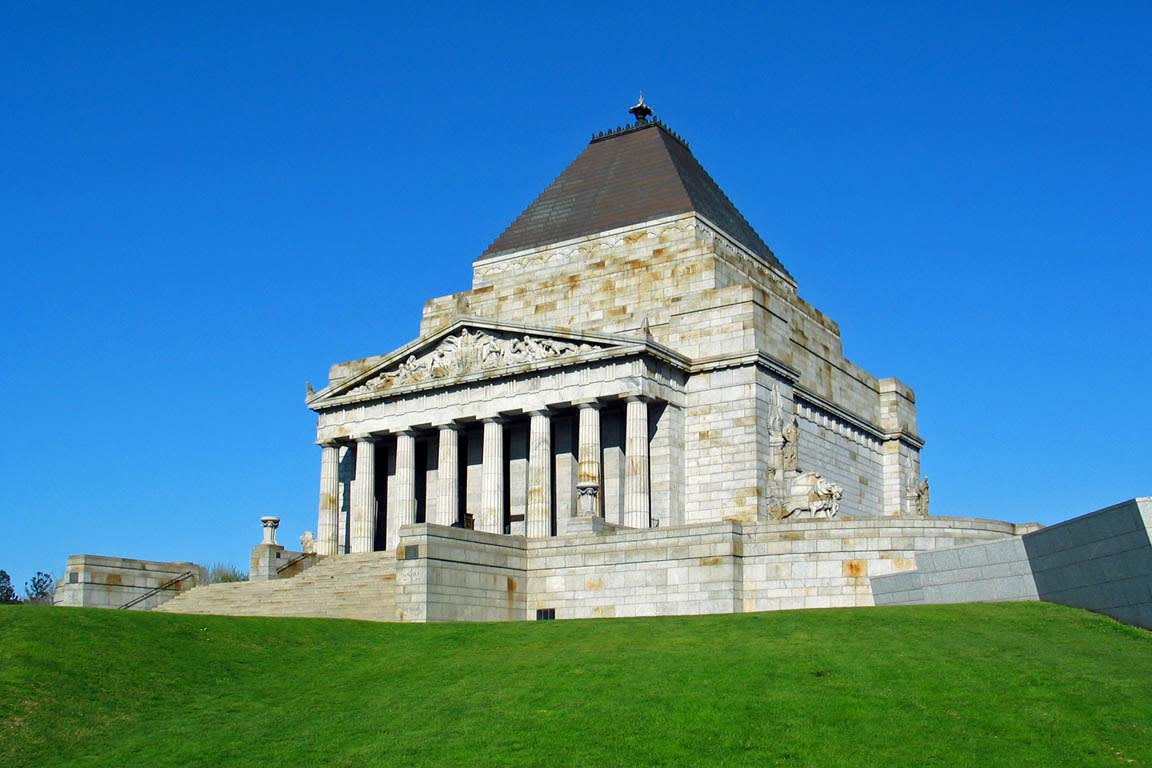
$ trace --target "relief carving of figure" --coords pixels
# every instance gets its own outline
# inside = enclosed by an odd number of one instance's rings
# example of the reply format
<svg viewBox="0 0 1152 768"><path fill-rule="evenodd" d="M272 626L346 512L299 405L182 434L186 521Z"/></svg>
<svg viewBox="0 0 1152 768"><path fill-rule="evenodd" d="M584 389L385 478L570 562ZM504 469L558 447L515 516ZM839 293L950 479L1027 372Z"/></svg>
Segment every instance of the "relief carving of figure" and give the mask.
<svg viewBox="0 0 1152 768"><path fill-rule="evenodd" d="M826 480L817 472L805 472L795 477L791 483L785 517L813 517L822 516L829 519L837 516L844 489L837 484Z"/></svg>
<svg viewBox="0 0 1152 768"><path fill-rule="evenodd" d="M381 373L350 392L356 394L386 390L395 386L420 382L425 380L465 375L479 371L529 363L553 357L592 351L600 347L585 343L575 343L527 335L516 338L505 338L482 331L472 332L464 328L458 335L446 337L432 350L419 358L412 354L394 370Z"/></svg>
<svg viewBox="0 0 1152 768"><path fill-rule="evenodd" d="M783 430L782 435L784 441L781 451L783 469L785 473L797 470L798 466L798 450L799 430L797 422L794 418Z"/></svg>
<svg viewBox="0 0 1152 768"><path fill-rule="evenodd" d="M770 434L780 433L783 429L783 401L777 382L772 383L770 398L770 413L768 427Z"/></svg>
<svg viewBox="0 0 1152 768"><path fill-rule="evenodd" d="M902 463L904 475L907 479L905 496L907 500L907 513L928 517L929 489L927 476L917 481L918 471L914 470L911 459L906 458Z"/></svg>

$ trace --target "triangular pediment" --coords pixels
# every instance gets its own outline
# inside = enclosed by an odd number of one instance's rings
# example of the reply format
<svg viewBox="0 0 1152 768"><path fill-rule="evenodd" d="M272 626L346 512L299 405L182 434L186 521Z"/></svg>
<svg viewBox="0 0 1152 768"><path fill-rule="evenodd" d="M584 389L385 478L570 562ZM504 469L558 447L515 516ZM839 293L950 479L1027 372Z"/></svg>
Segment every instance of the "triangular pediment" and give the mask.
<svg viewBox="0 0 1152 768"><path fill-rule="evenodd" d="M308 398L309 406L315 408L339 401L369 399L431 386L445 386L464 381L529 371L535 368L577 363L588 358L619 351L638 350L651 345L648 341L620 335L581 334L473 319L462 319L430 336L418 339L386 356L377 364L355 376L331 385Z"/></svg>

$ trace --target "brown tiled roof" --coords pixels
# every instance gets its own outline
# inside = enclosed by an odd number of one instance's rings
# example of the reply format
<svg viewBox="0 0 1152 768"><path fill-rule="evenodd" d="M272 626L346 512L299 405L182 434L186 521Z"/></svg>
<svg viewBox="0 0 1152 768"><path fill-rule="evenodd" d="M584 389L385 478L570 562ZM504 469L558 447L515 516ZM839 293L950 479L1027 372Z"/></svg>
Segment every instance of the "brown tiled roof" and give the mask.
<svg viewBox="0 0 1152 768"><path fill-rule="evenodd" d="M647 122L594 138L583 151L482 254L480 260L507 253L550 244L681 213L698 212L762 260L785 271L773 253L690 152L687 145L658 122Z"/></svg>

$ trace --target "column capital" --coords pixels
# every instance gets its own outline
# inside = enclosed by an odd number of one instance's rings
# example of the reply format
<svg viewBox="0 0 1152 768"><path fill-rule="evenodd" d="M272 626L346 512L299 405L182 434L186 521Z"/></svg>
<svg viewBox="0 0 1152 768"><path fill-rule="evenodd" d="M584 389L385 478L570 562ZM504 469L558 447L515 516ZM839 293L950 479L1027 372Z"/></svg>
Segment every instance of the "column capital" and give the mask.
<svg viewBox="0 0 1152 768"><path fill-rule="evenodd" d="M376 435L369 433L368 434L358 435L352 437L353 440L358 443L363 443L376 442L377 438Z"/></svg>
<svg viewBox="0 0 1152 768"><path fill-rule="evenodd" d="M636 393L623 395L620 397L625 403L638 402L648 403L652 401L652 398L643 394Z"/></svg>
<svg viewBox="0 0 1152 768"><path fill-rule="evenodd" d="M449 422L435 425L435 429L440 432L447 431L454 431L458 432L464 428L464 425L458 423L453 421L454 422Z"/></svg>
<svg viewBox="0 0 1152 768"><path fill-rule="evenodd" d="M504 417L498 416L490 416L488 417L484 417L478 420L484 424L498 424L503 425L506 421Z"/></svg>
<svg viewBox="0 0 1152 768"><path fill-rule="evenodd" d="M417 431L413 429L401 429L399 430L393 430L389 432L390 436L397 437L414 437Z"/></svg>
<svg viewBox="0 0 1152 768"><path fill-rule="evenodd" d="M527 416L537 416L550 417L554 415L554 411L546 407L535 408L524 411Z"/></svg>
<svg viewBox="0 0 1152 768"><path fill-rule="evenodd" d="M341 441L334 439L322 439L316 441L315 444L323 448L336 448L341 446Z"/></svg>
<svg viewBox="0 0 1152 768"><path fill-rule="evenodd" d="M605 407L603 403L596 399L582 399L571 401L571 404L579 409L588 409L599 410Z"/></svg>

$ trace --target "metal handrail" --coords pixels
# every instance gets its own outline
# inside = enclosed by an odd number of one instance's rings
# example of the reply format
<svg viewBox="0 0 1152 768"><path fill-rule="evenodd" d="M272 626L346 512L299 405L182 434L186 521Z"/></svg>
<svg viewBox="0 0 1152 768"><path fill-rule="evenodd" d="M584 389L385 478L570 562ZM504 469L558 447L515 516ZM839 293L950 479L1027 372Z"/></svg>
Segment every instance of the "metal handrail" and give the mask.
<svg viewBox="0 0 1152 768"><path fill-rule="evenodd" d="M296 556L283 565L277 568L276 573L279 574L288 569L297 563L307 558L315 557L315 553L305 552Z"/></svg>
<svg viewBox="0 0 1152 768"><path fill-rule="evenodd" d="M127 609L165 590L169 590L176 585L196 575L194 571L186 571L178 576L158 586L120 606L119 609Z"/></svg>

